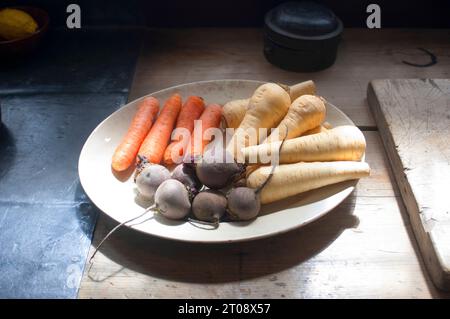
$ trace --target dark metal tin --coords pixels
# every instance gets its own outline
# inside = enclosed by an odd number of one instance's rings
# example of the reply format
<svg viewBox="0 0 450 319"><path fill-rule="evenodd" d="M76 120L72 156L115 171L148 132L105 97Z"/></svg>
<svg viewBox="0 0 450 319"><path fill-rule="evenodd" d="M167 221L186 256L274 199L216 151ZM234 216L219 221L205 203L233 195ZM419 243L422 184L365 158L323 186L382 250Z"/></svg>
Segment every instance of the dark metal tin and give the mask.
<svg viewBox="0 0 450 319"><path fill-rule="evenodd" d="M276 7L267 13L265 17L264 34L264 55L269 62L286 70L305 72L316 71L324 69L332 65L336 58L338 44L339 44L343 27L341 20L330 10L326 7L317 3L306 1L300 2L290 2L284 3Z"/></svg>

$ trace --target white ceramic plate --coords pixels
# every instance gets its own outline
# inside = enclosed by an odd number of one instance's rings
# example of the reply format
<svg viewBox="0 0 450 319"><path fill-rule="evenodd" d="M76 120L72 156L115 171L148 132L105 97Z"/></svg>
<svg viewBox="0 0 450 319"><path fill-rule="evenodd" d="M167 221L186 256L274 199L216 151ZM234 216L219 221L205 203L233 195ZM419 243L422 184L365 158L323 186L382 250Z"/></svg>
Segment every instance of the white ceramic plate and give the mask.
<svg viewBox="0 0 450 319"><path fill-rule="evenodd" d="M358 181L350 181L321 188L275 203L263 206L261 214L257 219L251 222L231 222L221 223L218 229L212 230L207 230L196 227L187 222L168 221L162 218L151 218L151 213L133 222L129 226L144 233L164 238L183 241L213 243L242 241L266 237L281 233L307 224L326 214L344 200L353 190ZM79 175L81 183L86 193L95 205L106 214L120 223L142 214L144 210L136 201L136 194L132 176L121 180L114 175L111 170L111 159L115 149L126 132L129 124L134 115L141 98L124 106L112 114L96 127L87 140L81 152L79 160ZM191 83L173 87L150 94L162 101L166 100L169 96L176 92L180 93L183 98L192 95L202 96L207 103L211 102L223 104L230 100L249 97L256 88L263 83L258 81L236 80L217 80ZM326 120L334 126L355 124L345 114L333 105L328 104Z"/></svg>

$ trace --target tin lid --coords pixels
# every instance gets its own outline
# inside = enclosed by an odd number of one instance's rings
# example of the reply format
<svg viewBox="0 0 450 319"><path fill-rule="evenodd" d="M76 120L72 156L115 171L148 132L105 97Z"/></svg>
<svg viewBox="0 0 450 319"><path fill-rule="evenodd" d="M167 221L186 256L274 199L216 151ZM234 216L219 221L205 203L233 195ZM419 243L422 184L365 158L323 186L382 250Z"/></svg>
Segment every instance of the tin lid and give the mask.
<svg viewBox="0 0 450 319"><path fill-rule="evenodd" d="M265 32L273 41L291 48L296 48L296 43L300 40L324 40L339 36L343 29L343 25L340 19L329 9L321 4L309 1L302 1L300 2L288 2L281 4L268 12L265 16Z"/></svg>

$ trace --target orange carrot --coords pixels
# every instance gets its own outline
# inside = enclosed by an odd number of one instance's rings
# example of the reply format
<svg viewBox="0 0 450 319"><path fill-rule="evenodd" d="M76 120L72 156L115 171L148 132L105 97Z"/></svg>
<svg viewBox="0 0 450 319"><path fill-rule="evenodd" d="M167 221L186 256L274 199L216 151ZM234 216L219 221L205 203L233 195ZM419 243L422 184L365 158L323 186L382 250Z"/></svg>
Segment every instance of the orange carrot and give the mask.
<svg viewBox="0 0 450 319"><path fill-rule="evenodd" d="M141 146L138 153L141 156L145 156L149 162L159 164L163 158L164 152L170 140L170 137L182 105L181 96L178 94L174 94L166 101L155 123L146 137Z"/></svg>
<svg viewBox="0 0 450 319"><path fill-rule="evenodd" d="M204 110L205 106L204 102L202 98L197 96L190 96L186 101L181 109L180 113L177 120L176 128L183 128L189 131L189 133L192 133L194 126L194 121L198 119L201 115ZM188 143L190 139L184 139L180 136L177 140L172 141L167 147L164 154L163 160L164 164L169 165L174 164L174 159L173 155L178 156L181 158L184 154L184 150Z"/></svg>
<svg viewBox="0 0 450 319"><path fill-rule="evenodd" d="M209 128L218 128L220 125L222 113L222 107L217 104L209 104L205 109L199 119L202 125L201 136L201 143L196 143L200 145L196 145L194 137L197 133L195 129L191 137L191 150L190 154L194 157L203 154L205 147L209 144L210 140L204 139L204 135L205 131Z"/></svg>
<svg viewBox="0 0 450 319"><path fill-rule="evenodd" d="M159 103L157 99L153 97L146 97L140 104L125 136L118 147L116 149L112 159L112 168L118 172L126 170L135 160L138 153L139 148L149 131L159 110Z"/></svg>

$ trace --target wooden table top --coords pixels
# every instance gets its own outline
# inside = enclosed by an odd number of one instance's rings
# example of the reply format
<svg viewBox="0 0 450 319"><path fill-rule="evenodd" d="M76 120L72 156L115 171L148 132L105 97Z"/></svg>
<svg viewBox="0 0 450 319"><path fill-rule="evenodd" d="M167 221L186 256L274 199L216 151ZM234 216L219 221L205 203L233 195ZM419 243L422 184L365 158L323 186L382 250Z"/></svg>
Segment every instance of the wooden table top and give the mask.
<svg viewBox="0 0 450 319"><path fill-rule="evenodd" d="M349 115L364 132L367 142L366 158L372 169L371 176L360 181L355 191L340 205L326 216L307 226L278 236L256 241L233 244L207 245L174 242L146 236L129 229L121 229L107 240L96 256L91 268L86 267L79 292L79 298L324 298L437 298L450 296L435 289L424 268L410 223L396 185L375 123L366 102L366 88L369 80L377 78L450 78L450 30L376 30L346 29L335 65L324 71L313 73L297 73L281 70L267 63L262 54L261 31L254 29L159 29L149 31L137 65L130 100L157 90L182 83L214 79L249 79L280 82L289 84L313 78L318 88L318 92ZM438 63L432 67L420 68L405 65L400 61L424 62L428 59L417 47L427 48L438 57ZM94 236L93 247L116 223L103 214L98 221Z"/></svg>

